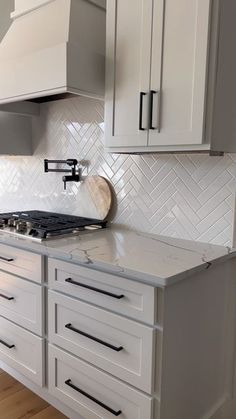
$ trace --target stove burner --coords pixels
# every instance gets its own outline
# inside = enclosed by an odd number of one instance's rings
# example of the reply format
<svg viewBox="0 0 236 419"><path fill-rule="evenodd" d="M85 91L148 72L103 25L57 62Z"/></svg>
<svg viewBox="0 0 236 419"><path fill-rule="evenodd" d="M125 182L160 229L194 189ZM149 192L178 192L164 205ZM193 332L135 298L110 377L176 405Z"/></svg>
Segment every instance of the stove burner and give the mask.
<svg viewBox="0 0 236 419"><path fill-rule="evenodd" d="M42 240L54 237L53 238L64 235L69 235L78 234L78 232L91 228L105 228L107 223L108 222L104 221L69 215L43 211L31 210L33 211L8 213L0 214L0 227L1 231L7 232L12 234L23 235L26 237L36 238Z"/></svg>

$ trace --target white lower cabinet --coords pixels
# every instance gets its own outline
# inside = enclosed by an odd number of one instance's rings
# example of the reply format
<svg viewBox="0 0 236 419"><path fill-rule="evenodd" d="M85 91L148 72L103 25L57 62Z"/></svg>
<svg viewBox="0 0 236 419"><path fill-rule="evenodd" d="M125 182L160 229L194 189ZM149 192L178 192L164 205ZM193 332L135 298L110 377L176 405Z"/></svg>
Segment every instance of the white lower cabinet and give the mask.
<svg viewBox="0 0 236 419"><path fill-rule="evenodd" d="M13 375L72 419L111 419L115 417L129 419L235 419L235 410L231 409L232 415L228 416L220 414L229 410L233 399L233 368L235 357L235 281L236 259L226 260L200 272L194 272L184 279L163 288L157 288L117 275L78 265L48 258L49 289L44 287L40 269L43 260L41 256L5 246L0 247L0 368L9 369ZM48 299L44 311L44 296L47 292Z"/></svg>
<svg viewBox="0 0 236 419"><path fill-rule="evenodd" d="M151 396L148 396L121 382L81 360L49 344L49 389L52 394L71 407L84 418L89 419L112 419L115 417L122 419L152 419L153 400Z"/></svg>
<svg viewBox="0 0 236 419"><path fill-rule="evenodd" d="M8 245L0 244L0 365L0 369L5 364L16 372L17 377L23 376L41 388L45 382L45 359L44 316L45 307L44 300L44 294L42 285L43 277L43 270L44 256L13 247Z"/></svg>
<svg viewBox="0 0 236 419"><path fill-rule="evenodd" d="M49 290L48 300L49 308L49 341L63 348L119 378L149 393L152 393L153 363L154 335L154 329L88 304Z"/></svg>
<svg viewBox="0 0 236 419"><path fill-rule="evenodd" d="M43 323L42 319L43 315L43 292L41 286L0 271L0 315L37 334L42 335L43 329Z"/></svg>
<svg viewBox="0 0 236 419"><path fill-rule="evenodd" d="M4 362L29 379L40 386L42 386L44 381L44 339L37 336L29 332L7 320L1 317L0 318L0 360Z"/></svg>
<svg viewBox="0 0 236 419"><path fill-rule="evenodd" d="M55 259L49 258L48 263L48 275L49 285L51 289L64 293L104 308L145 323L153 325L155 321L156 288L121 277L117 280L117 276L112 274L103 272Z"/></svg>
<svg viewBox="0 0 236 419"><path fill-rule="evenodd" d="M43 265L44 257L41 255L6 245L0 244L0 270L22 277L41 284L43 277ZM1 279L1 272L0 277Z"/></svg>

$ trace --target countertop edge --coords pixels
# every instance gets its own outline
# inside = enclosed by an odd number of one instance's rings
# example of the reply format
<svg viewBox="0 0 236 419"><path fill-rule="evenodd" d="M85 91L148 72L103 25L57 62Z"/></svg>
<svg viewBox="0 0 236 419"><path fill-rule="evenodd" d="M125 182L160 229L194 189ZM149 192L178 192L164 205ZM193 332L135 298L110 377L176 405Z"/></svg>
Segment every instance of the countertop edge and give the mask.
<svg viewBox="0 0 236 419"><path fill-rule="evenodd" d="M88 267L93 269L97 269L109 273L151 286L158 287L167 287L187 278L192 275L210 268L215 264L222 263L236 256L236 249L233 249L226 254L215 258L208 262L203 262L203 263L186 270L165 278L139 271L133 270L134 269L123 268L117 264L113 264L108 262L100 262L96 260L88 260L56 249L51 249L39 247L37 242L27 241L24 239L9 237L0 237L0 243L20 249L52 258L62 260L66 262Z"/></svg>

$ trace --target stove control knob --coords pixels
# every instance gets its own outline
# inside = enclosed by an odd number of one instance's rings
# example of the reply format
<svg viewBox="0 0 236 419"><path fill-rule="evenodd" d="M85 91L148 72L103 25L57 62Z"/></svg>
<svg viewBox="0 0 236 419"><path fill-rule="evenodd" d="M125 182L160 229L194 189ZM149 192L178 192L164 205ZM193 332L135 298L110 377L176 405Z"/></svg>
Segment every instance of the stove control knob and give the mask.
<svg viewBox="0 0 236 419"><path fill-rule="evenodd" d="M6 223L7 223L5 219L0 219L0 227L1 229L5 227Z"/></svg>
<svg viewBox="0 0 236 419"><path fill-rule="evenodd" d="M11 227L16 227L16 226L18 222L18 220L14 218L9 218L8 221L8 226Z"/></svg>
<svg viewBox="0 0 236 419"><path fill-rule="evenodd" d="M33 226L32 222L28 221L26 221L26 225L28 230L31 231Z"/></svg>
<svg viewBox="0 0 236 419"><path fill-rule="evenodd" d="M25 221L19 220L16 225L16 230L21 233L26 232L27 228L27 223Z"/></svg>

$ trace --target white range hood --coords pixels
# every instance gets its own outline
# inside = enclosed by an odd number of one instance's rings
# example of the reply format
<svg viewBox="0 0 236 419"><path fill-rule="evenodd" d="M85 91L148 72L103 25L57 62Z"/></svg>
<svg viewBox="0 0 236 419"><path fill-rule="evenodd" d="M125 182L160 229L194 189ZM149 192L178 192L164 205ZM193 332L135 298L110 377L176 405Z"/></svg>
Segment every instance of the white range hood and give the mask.
<svg viewBox="0 0 236 419"><path fill-rule="evenodd" d="M12 23L0 44L0 104L28 100L39 102L57 99L69 94L76 94L94 97L102 98L104 93L105 63L105 9L89 0L15 0L15 10L11 15Z"/></svg>

